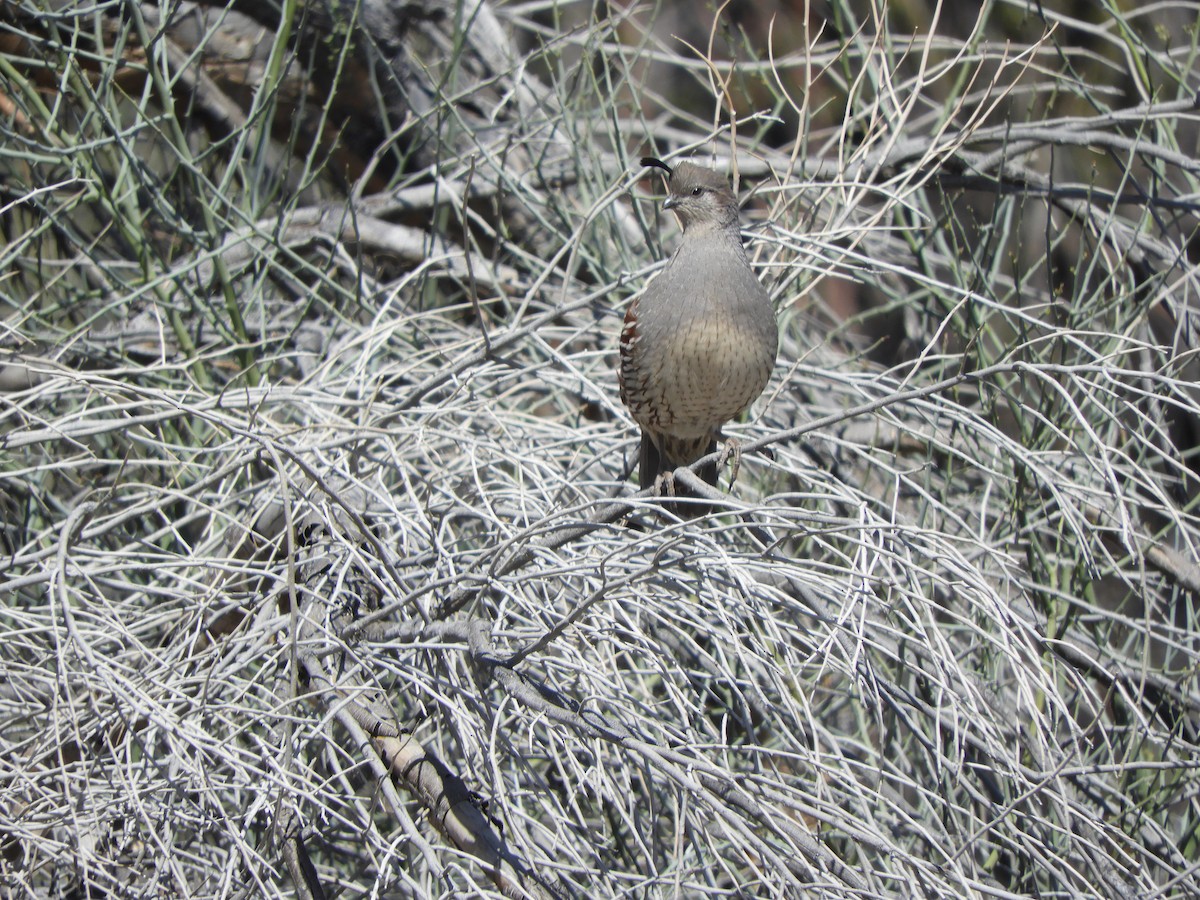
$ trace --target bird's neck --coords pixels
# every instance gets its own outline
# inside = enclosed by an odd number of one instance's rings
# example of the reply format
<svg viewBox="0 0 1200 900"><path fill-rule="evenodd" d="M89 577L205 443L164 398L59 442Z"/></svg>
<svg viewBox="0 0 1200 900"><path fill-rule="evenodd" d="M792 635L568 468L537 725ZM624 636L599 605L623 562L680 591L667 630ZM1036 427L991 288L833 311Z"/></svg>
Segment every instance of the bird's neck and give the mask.
<svg viewBox="0 0 1200 900"><path fill-rule="evenodd" d="M685 239L706 239L723 238L731 240L740 245L740 229L738 221L735 216L732 220L704 221L691 223L684 233Z"/></svg>

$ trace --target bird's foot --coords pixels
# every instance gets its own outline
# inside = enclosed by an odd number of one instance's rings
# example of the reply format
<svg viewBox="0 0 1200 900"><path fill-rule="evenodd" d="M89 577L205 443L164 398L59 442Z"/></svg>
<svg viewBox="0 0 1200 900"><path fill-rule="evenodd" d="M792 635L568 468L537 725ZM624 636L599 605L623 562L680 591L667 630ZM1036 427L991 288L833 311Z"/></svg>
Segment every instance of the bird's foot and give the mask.
<svg viewBox="0 0 1200 900"><path fill-rule="evenodd" d="M659 496L676 497L676 491L675 480L673 471L664 471L657 476L655 483L655 491Z"/></svg>
<svg viewBox="0 0 1200 900"><path fill-rule="evenodd" d="M723 443L717 463L718 470L729 461L731 465L730 488L735 482L740 469L741 457L741 449L740 442L735 438L726 438Z"/></svg>

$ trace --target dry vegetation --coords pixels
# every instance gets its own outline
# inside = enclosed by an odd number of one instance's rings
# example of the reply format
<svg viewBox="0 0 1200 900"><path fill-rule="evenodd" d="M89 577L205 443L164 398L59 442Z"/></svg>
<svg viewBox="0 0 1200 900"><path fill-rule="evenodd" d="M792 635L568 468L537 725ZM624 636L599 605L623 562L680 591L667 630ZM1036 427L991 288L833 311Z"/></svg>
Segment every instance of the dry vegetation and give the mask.
<svg viewBox="0 0 1200 900"><path fill-rule="evenodd" d="M1200 179L1196 4L995 3L935 5L837 0L777 9L573 2L147 3L7 2L0 6L0 882L8 897L1195 897L1200 891L1200 692L1195 265ZM751 252L779 307L783 345L775 378L738 433L745 451L739 480L712 517L680 523L628 484L636 430L617 399L614 362L619 316L678 238L637 158L644 154L709 161L738 173Z"/></svg>

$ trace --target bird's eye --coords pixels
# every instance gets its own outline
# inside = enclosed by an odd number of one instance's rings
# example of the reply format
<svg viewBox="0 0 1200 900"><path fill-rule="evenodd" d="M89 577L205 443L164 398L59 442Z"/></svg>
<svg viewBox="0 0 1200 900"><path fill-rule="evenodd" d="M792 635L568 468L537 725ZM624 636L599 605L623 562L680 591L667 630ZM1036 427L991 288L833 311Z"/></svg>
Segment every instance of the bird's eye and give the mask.
<svg viewBox="0 0 1200 900"><path fill-rule="evenodd" d="M699 196L703 191L702 187L696 186L698 187L693 188L692 192L691 192L693 196Z"/></svg>

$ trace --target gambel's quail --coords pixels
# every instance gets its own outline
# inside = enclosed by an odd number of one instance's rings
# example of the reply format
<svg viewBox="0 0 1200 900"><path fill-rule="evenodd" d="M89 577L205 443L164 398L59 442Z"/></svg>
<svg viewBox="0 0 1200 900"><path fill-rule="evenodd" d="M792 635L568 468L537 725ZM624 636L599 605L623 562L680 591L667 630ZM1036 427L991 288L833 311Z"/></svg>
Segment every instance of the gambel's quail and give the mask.
<svg viewBox="0 0 1200 900"><path fill-rule="evenodd" d="M656 158L643 158L642 165L666 170L668 196L662 208L674 211L683 229L682 242L666 265L628 309L620 339L620 396L642 429L638 476L642 489L655 485L657 479L714 451L724 423L742 414L765 388L777 357L778 334L775 314L768 295L751 268L740 237L738 202L726 179L716 171L684 161L672 168ZM708 484L717 484L716 464L704 467L699 474Z"/></svg>

